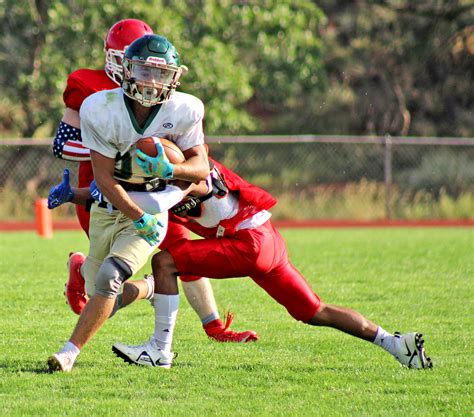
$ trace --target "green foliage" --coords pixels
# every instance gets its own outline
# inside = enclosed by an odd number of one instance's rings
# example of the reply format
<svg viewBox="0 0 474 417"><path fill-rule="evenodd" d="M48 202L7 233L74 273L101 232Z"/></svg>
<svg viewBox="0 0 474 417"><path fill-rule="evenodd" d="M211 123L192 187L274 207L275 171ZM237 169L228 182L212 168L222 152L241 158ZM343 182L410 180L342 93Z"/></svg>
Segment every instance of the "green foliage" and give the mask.
<svg viewBox="0 0 474 417"><path fill-rule="evenodd" d="M104 1L82 0L27 2L0 0L0 66L0 85L4 93L0 101L0 131L3 136L46 136L52 133L63 110L61 95L68 72L81 67L101 68L103 64L103 39L108 28L119 19L131 17L145 20L159 33L168 37L177 48L190 71L182 80L181 90L197 95L206 105L206 134L281 133L389 134L396 135L473 136L472 114L474 106L473 96L474 38L472 27L474 8L470 0L412 2L395 0L351 2L296 0L250 0L239 2L228 0L212 0L171 2L163 0L147 1Z"/></svg>
<svg viewBox="0 0 474 417"><path fill-rule="evenodd" d="M297 101L294 111L277 120L279 132L285 133L322 133L375 134L443 136L474 136L473 114L474 102L473 96L474 38L473 32L474 6L472 0L453 0L449 1L427 0L421 1L397 0L346 2L330 0L318 0L318 4L327 16L328 22L322 33L327 52L323 64L328 76L330 86L324 94L314 90Z"/></svg>
<svg viewBox="0 0 474 417"><path fill-rule="evenodd" d="M199 96L206 105L206 130L208 134L253 132L259 128L258 117L246 108L250 100L257 101L259 108L276 105L280 109L287 108L290 96L299 95L317 86L317 74L321 72L322 43L317 29L323 16L320 10L308 0L286 1L269 0L265 2L251 1L239 3L223 0L170 2L162 0L154 1L151 8L149 2L103 1L97 8L97 2L90 0L63 1L53 0L23 4L9 0L1 0L0 23L4 30L0 36L0 63L5 70L0 73L0 84L6 96L0 110L3 128L11 128L10 134L31 137L41 129L43 135L52 133L63 110L61 95L68 73L80 67L102 68L104 62L103 39L109 27L117 20L131 17L146 20L155 31L169 38L179 51L184 64L190 68L190 72L182 79L182 90ZM8 113L4 107L16 107L17 113Z"/></svg>
<svg viewBox="0 0 474 417"><path fill-rule="evenodd" d="M385 188L383 184L363 179L359 182L340 185L315 186L313 190L299 190L282 192L279 196L278 203L272 210L273 218L282 220L347 219L363 221L382 220L387 218L385 195ZM402 192L399 187L394 186L391 191L392 220L472 219L474 210L474 192L465 191L456 196L449 195L443 188L437 197L430 192L421 190L414 192L408 191Z"/></svg>
<svg viewBox="0 0 474 417"><path fill-rule="evenodd" d="M422 331L425 337L427 350L436 365L432 371L412 371L400 368L396 361L380 348L327 328L314 328L294 321L286 311L249 279L212 280L220 312L230 305L236 314L232 329L254 329L262 338L255 344L218 344L207 339L196 315L182 295L173 347L179 354L170 370L128 366L111 353L111 343L141 343L149 337L153 328L153 311L148 302L139 302L120 312L104 326L84 348L72 373L67 375L46 373L46 358L68 339L77 320L64 301L62 294L66 277L65 265L69 251L87 251L87 239L82 232L55 233L52 240L42 239L32 233L3 233L0 240L0 280L4 283L0 308L0 355L1 416L339 416L466 416L472 412L472 374L473 336L471 331L473 311L472 296L472 229L386 229L321 230L282 230L294 265L301 271L324 301L354 308L389 331Z"/></svg>
<svg viewBox="0 0 474 417"><path fill-rule="evenodd" d="M474 188L474 177L473 150L467 149L461 154L455 153L448 149L437 150L432 151L424 155L419 165L403 172L400 177L402 183L407 185L407 188L415 191L424 190L432 194L435 198L439 197L443 190L449 195L456 197L460 195L466 188Z"/></svg>

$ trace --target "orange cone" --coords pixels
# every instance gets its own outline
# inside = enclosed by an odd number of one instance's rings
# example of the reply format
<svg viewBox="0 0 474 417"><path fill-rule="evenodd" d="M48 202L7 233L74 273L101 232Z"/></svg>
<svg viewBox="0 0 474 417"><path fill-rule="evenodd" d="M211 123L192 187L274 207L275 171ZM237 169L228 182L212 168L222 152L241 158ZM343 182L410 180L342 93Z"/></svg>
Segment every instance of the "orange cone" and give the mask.
<svg viewBox="0 0 474 417"><path fill-rule="evenodd" d="M47 208L47 199L36 199L35 204L36 226L38 235L48 239L52 238L53 232L51 211Z"/></svg>

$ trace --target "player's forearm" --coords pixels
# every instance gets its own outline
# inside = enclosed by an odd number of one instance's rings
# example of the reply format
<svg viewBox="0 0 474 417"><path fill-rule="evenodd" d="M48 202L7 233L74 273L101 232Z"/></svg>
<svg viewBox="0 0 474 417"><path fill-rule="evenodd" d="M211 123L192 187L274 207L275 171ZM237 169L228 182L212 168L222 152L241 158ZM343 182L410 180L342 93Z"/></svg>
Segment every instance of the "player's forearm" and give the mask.
<svg viewBox="0 0 474 417"><path fill-rule="evenodd" d="M88 187L86 188L72 188L74 193L74 196L71 202L77 205L81 205L85 206L90 198L90 192Z"/></svg>
<svg viewBox="0 0 474 417"><path fill-rule="evenodd" d="M196 183L201 181L205 181L210 173L210 169L208 161L199 156L193 156L184 162L180 164L175 164L174 169L173 178L191 182Z"/></svg>
<svg viewBox="0 0 474 417"><path fill-rule="evenodd" d="M212 191L212 185L211 180L209 175L205 181L201 181L194 183L188 181L178 180L172 182L172 184L180 188L183 192L183 197L188 196L186 195L191 194L194 196L203 196L207 194Z"/></svg>

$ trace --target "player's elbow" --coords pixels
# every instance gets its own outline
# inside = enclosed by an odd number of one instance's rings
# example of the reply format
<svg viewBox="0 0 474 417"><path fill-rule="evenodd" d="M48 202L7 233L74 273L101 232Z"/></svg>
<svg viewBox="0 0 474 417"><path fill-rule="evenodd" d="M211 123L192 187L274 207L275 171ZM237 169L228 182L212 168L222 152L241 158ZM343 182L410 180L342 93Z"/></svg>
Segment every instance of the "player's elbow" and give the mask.
<svg viewBox="0 0 474 417"><path fill-rule="evenodd" d="M103 193L106 187L107 189L107 181L103 176L99 175L95 175L95 177L94 177L98 188L99 188Z"/></svg>
<svg viewBox="0 0 474 417"><path fill-rule="evenodd" d="M201 160L197 167L196 171L197 175L196 182L199 181L206 181L209 176L211 171L208 159L206 158L202 160Z"/></svg>
<svg viewBox="0 0 474 417"><path fill-rule="evenodd" d="M202 145L200 145L183 152L185 158L185 162L181 164L180 163L181 167L176 170L175 168L175 173L180 171L181 168L183 176L175 175L176 178L190 180L194 182L205 181L210 173L211 170L209 161L207 157L207 153L206 148Z"/></svg>
<svg viewBox="0 0 474 417"><path fill-rule="evenodd" d="M210 173L210 171L208 167L204 166L203 168L197 171L196 177L195 181L197 182L206 181Z"/></svg>

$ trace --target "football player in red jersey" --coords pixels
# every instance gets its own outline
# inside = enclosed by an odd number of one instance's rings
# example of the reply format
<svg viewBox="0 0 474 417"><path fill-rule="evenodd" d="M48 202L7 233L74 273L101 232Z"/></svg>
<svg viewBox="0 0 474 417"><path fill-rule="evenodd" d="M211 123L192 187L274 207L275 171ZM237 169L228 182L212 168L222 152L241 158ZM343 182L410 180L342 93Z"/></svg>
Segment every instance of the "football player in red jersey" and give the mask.
<svg viewBox="0 0 474 417"><path fill-rule="evenodd" d="M83 147L81 138L79 109L85 99L92 94L99 91L117 88L120 84L122 79L122 72L121 59L124 48L138 38L146 34L152 34L153 30L144 22L136 19L124 19L114 24L108 32L105 41L105 69L101 70L87 69L80 69L73 72L69 75L66 88L63 94L63 99L66 109L57 130L53 145L53 152L56 157L67 160L79 162L78 179L78 187L88 187L93 179L93 175L89 149ZM90 215L84 206L76 206L77 215L82 228L88 235Z"/></svg>
<svg viewBox="0 0 474 417"><path fill-rule="evenodd" d="M82 146L79 110L84 100L90 95L99 91L113 89L120 85L122 80L122 59L125 48L136 39L144 35L153 33L152 29L145 22L135 19L125 19L116 23L109 29L105 41L105 70L79 69L69 75L63 97L66 109L57 130L52 151L57 158L79 162L78 179L78 187L88 187L93 179L93 175L89 149ZM183 285L183 289L189 302L200 318L207 335L218 342L244 342L257 340L258 336L253 331L235 332L229 329L233 316L228 314L224 324L220 319L209 279L198 276L182 276L181 278ZM76 314L80 314L87 302L88 297L84 287L84 279L81 273L81 267L86 257L80 252L71 253L68 264L69 278L66 287L66 297L71 308ZM135 294L134 298L152 297L153 293L153 280L148 277L143 280L125 283L131 287L128 293ZM189 238L189 232L183 227L175 223L169 223L167 236L159 248L165 249L176 241ZM50 208L55 208L54 201L58 192L63 194L64 202L73 199L73 193L69 185L69 175L65 174L64 182L51 190L53 198L50 198ZM76 205L77 216L84 231L89 234L89 213L84 206ZM126 305L134 300L123 300Z"/></svg>
<svg viewBox="0 0 474 417"><path fill-rule="evenodd" d="M271 214L267 210L276 205L276 200L267 192L247 182L227 168L210 159L215 164L211 174L214 188L207 196L194 198L189 196L181 203L171 209L178 221L204 239L180 241L153 256L152 263L156 291L163 296L176 297L178 290L176 276L181 273L189 274L200 273L212 278L250 277L275 300L286 308L292 317L310 325L331 327L380 346L397 359L401 364L410 368L432 368L432 361L425 355L424 342L420 333L390 334L352 309L324 303L313 291L303 276L290 262L284 240L270 221ZM163 334L163 328L173 329L177 314L177 304L174 313L169 315L167 324L163 325L163 317L155 316L155 331L151 339L143 345L132 346L116 343L112 350L128 363L155 367L159 363L162 340L171 336Z"/></svg>

